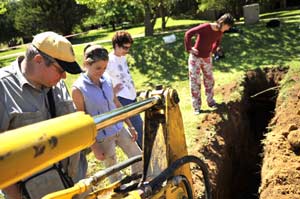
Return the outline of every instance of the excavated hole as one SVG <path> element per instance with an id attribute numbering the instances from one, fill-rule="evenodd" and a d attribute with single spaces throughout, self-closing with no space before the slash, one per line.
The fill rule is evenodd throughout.
<path id="1" fill-rule="evenodd" d="M 257 69 L 253 71 L 247 71 L 245 79 L 245 90 L 243 99 L 241 103 L 244 107 L 240 109 L 245 111 L 244 118 L 239 126 L 245 126 L 245 132 L 241 132 L 241 134 L 246 134 L 245 139 L 237 140 L 234 142 L 242 142 L 240 146 L 248 146 L 243 149 L 235 148 L 235 154 L 240 156 L 236 158 L 233 157 L 231 165 L 232 165 L 232 184 L 229 198 L 234 199 L 255 199 L 259 198 L 258 194 L 258 190 L 260 183 L 260 174 L 262 158 L 262 141 L 265 135 L 268 131 L 267 127 L 270 120 L 273 118 L 276 105 L 276 101 L 278 94 L 279 84 L 284 75 L 287 71 L 287 68 L 276 68 L 274 69 Z"/>
<path id="2" fill-rule="evenodd" d="M 212 199 L 259 199 L 258 190 L 261 181 L 260 176 L 262 157 L 262 143 L 264 136 L 268 131 L 268 124 L 275 113 L 276 101 L 279 90 L 279 84 L 288 70 L 288 68 L 279 67 L 273 68 L 259 69 L 248 71 L 245 77 L 243 94 L 241 101 L 231 101 L 218 105 L 216 110 L 206 115 L 199 125 L 198 136 L 194 141 L 195 145 L 191 151 L 192 154 L 203 156 L 207 164 L 211 185 Z M 197 177 L 202 175 L 197 169 L 193 169 L 194 179 L 194 189 L 196 193 L 196 198 L 203 198 L 201 178 Z M 225 86 L 223 88 L 224 96 L 229 96 L 230 92 L 234 92 L 238 86 Z M 209 129 L 213 129 L 214 135 L 205 139 L 202 137 L 208 135 Z M 197 144 L 201 139 L 208 140 L 204 146 Z"/>

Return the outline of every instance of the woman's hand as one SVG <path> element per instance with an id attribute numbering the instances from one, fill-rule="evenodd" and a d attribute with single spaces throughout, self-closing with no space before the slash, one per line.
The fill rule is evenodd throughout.
<path id="1" fill-rule="evenodd" d="M 122 83 L 118 83 L 113 89 L 114 93 L 116 94 L 120 92 L 123 88 L 123 84 Z"/>
<path id="2" fill-rule="evenodd" d="M 136 129 L 133 127 L 129 127 L 128 129 L 131 135 L 133 141 L 136 141 L 138 137 L 138 135 Z"/>
<path id="3" fill-rule="evenodd" d="M 198 55 L 199 53 L 199 51 L 197 49 L 193 47 L 189 52 L 190 53 L 194 55 Z"/>
<path id="4" fill-rule="evenodd" d="M 95 142 L 91 147 L 91 148 L 94 153 L 95 157 L 99 160 L 101 160 L 101 161 L 105 159 L 105 155 L 103 150 L 101 148 L 98 142 Z"/>

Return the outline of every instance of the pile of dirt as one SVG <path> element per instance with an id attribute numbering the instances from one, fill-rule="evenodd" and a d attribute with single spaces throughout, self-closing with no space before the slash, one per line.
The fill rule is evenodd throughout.
<path id="1" fill-rule="evenodd" d="M 286 91 L 282 89 L 281 81 L 289 69 L 277 66 L 277 68 L 272 68 L 258 69 L 246 72 L 243 82 L 238 85 L 233 83 L 220 89 L 225 98 L 224 103 L 218 105 L 217 109 L 211 112 L 206 114 L 199 124 L 198 136 L 194 140 L 192 146 L 189 150 L 190 154 L 202 157 L 205 161 L 209 170 L 213 198 L 227 199 L 282 198 L 299 198 L 300 192 L 300 157 L 300 103 L 298 103 L 300 97 L 298 81 L 287 94 L 280 93 Z M 201 178 L 201 172 L 194 167 L 193 172 L 195 189 L 197 198 L 203 197 Z M 228 96 L 242 86 L 241 92 L 241 100 L 229 100 Z M 207 143 L 203 146 L 196 143 Z"/>
<path id="2" fill-rule="evenodd" d="M 300 91 L 300 79 L 298 75 L 289 77 L 291 78 L 286 81 L 293 84 L 278 98 L 274 117 L 269 125 L 270 131 L 264 140 L 264 158 L 263 158 L 261 174 L 262 178 L 260 189 L 260 198 L 263 199 L 269 198 L 276 199 L 293 199 L 300 198 Z"/>

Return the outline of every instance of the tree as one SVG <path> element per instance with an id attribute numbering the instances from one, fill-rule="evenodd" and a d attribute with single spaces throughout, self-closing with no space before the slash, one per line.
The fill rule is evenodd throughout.
<path id="1" fill-rule="evenodd" d="M 265 11 L 269 11 L 280 8 L 281 9 L 285 9 L 287 7 L 287 3 L 289 3 L 285 0 L 259 0 L 259 2 L 262 6 Z M 291 2 L 293 1 L 288 1 Z"/>
<path id="2" fill-rule="evenodd" d="M 145 35 L 148 36 L 152 36 L 154 32 L 154 26 L 156 22 L 157 17 L 162 16 L 163 18 L 163 23 L 162 28 L 164 29 L 166 25 L 165 17 L 172 4 L 178 0 L 114 0 L 116 1 L 110 0 L 77 0 L 78 3 L 89 5 L 90 8 L 99 9 L 98 15 L 101 11 L 102 15 L 101 17 L 105 19 L 105 21 L 121 21 L 125 19 L 134 19 L 138 14 L 138 17 L 141 13 L 144 15 Z"/>
<path id="3" fill-rule="evenodd" d="M 145 14 L 144 20 L 145 30 L 145 36 L 152 36 L 154 32 L 154 24 L 155 26 L 157 15 L 156 17 L 157 11 L 155 8 L 153 8 L 150 1 L 144 0 L 146 1 L 143 1 L 144 10 Z"/>
<path id="4" fill-rule="evenodd" d="M 1 0 L 0 3 L 0 15 L 5 14 L 6 10 L 7 11 L 6 7 L 8 3 L 7 1 L 3 0 Z"/>
<path id="5" fill-rule="evenodd" d="M 154 26 L 156 22 L 157 17 L 161 16 L 162 18 L 162 29 L 164 30 L 166 27 L 166 23 L 165 16 L 166 18 L 166 13 L 168 13 L 172 6 L 177 0 L 136 0 L 139 1 L 144 6 L 145 18 L 144 17 L 145 32 L 145 36 L 152 36 L 154 33 Z"/>
<path id="6" fill-rule="evenodd" d="M 243 6 L 250 0 L 197 0 L 199 4 L 199 11 L 212 10 L 224 12 L 230 12 L 238 21 L 242 14 L 242 10 Z"/>
<path id="7" fill-rule="evenodd" d="M 77 0 L 78 3 L 86 5 L 91 9 L 95 10 L 96 14 L 97 15 L 91 16 L 89 20 L 98 21 L 94 23 L 103 24 L 110 24 L 114 30 L 116 29 L 116 25 L 120 24 L 123 22 L 140 22 L 139 19 L 141 15 L 143 18 L 143 11 L 141 5 L 136 3 L 136 1 L 130 0 L 95 0 Z"/>
<path id="8" fill-rule="evenodd" d="M 19 0 L 18 3 L 18 10 L 15 16 L 15 27 L 27 37 L 35 34 L 42 31 L 52 30 L 64 35 L 70 34 L 76 25 L 81 23 L 82 19 L 89 15 L 90 11 L 86 6 L 77 4 L 74 0 Z"/>
<path id="9" fill-rule="evenodd" d="M 177 1 L 179 0 L 173 1 L 160 0 L 159 5 L 159 12 L 160 16 L 162 19 L 162 25 L 161 27 L 163 32 L 166 28 L 166 26 L 168 18 L 172 8 L 176 1 Z"/>
<path id="10" fill-rule="evenodd" d="M 0 6 L 2 11 L 0 15 L 0 42 L 3 43 L 7 43 L 16 39 L 16 37 L 20 36 L 20 34 L 16 29 L 14 26 L 14 16 L 16 8 L 16 4 L 17 3 L 5 1 L 7 2 L 1 1 Z"/>

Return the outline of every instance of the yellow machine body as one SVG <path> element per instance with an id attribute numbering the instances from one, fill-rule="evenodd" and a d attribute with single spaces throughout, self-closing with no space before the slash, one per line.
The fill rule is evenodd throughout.
<path id="1" fill-rule="evenodd" d="M 0 189 L 4 188 L 41 170 L 52 164 L 69 156 L 91 145 L 95 140 L 96 132 L 96 128 L 92 117 L 81 112 L 75 113 L 30 125 L 0 134 L 0 169 L 1 173 L 0 178 Z"/>
<path id="2" fill-rule="evenodd" d="M 169 165 L 176 160 L 183 157 L 188 155 L 183 122 L 181 112 L 178 104 L 174 102 L 173 98 L 175 90 L 171 90 L 166 92 L 165 91 L 166 105 L 165 114 L 166 118 L 166 122 L 164 131 L 165 131 L 166 136 L 167 156 L 169 164 Z M 175 171 L 175 175 L 182 175 L 186 176 L 189 181 L 190 184 L 193 184 L 192 179 L 192 175 L 190 169 L 190 164 L 186 164 L 181 167 Z"/>
<path id="3" fill-rule="evenodd" d="M 177 199 L 188 198 L 186 193 L 184 189 L 182 187 L 174 186 L 170 184 L 167 184 L 166 186 L 162 188 L 159 192 L 152 196 L 151 199 L 159 199 L 163 198 L 172 199 Z"/>
<path id="4" fill-rule="evenodd" d="M 106 117 L 105 121 L 95 124 L 95 119 L 81 112 L 79 112 L 20 128 L 0 134 L 0 189 L 5 187 L 31 175 L 56 162 L 87 147 L 92 145 L 95 140 L 97 130 L 106 126 L 125 119 L 145 110 L 144 125 L 145 125 L 143 154 L 142 159 L 144 167 L 140 184 L 155 179 L 175 161 L 188 155 L 181 113 L 178 102 L 179 100 L 176 91 L 172 89 L 158 89 L 153 91 L 148 91 L 141 94 L 142 99 L 155 99 L 143 106 L 124 113 L 119 114 L 118 110 L 113 113 L 113 118 Z M 147 191 L 146 185 L 141 188 L 138 185 L 136 189 L 124 192 L 115 192 L 116 188 L 120 187 L 123 181 L 117 182 L 106 187 L 96 189 L 94 185 L 108 176 L 100 171 L 88 178 L 82 180 L 70 188 L 49 194 L 43 197 L 43 199 L 70 199 L 78 194 L 82 194 L 89 190 L 94 189 L 84 197 L 85 199 L 98 198 L 105 198 L 114 199 L 123 198 L 130 199 L 151 198 L 155 199 L 166 198 L 171 199 L 188 198 L 187 189 L 187 184 L 192 185 L 192 176 L 189 163 L 186 163 L 181 165 L 172 172 L 172 176 L 184 176 L 185 182 L 180 181 L 176 184 L 170 177 L 166 178 L 159 188 L 154 191 Z M 189 194 L 194 189 L 191 186 Z"/>

